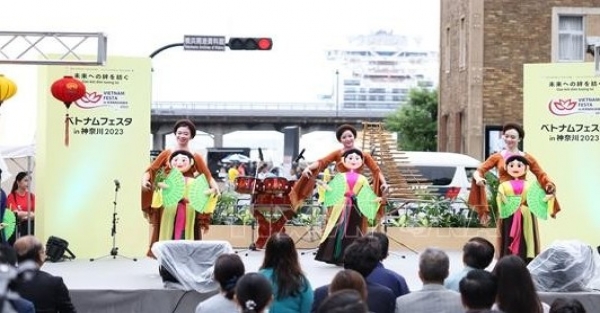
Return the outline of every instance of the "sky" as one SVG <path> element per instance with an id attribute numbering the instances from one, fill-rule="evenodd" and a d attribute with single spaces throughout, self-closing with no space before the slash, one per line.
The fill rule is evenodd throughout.
<path id="1" fill-rule="evenodd" d="M 233 0 L 203 1 L 181 0 L 168 3 L 155 1 L 144 2 L 107 0 L 83 6 L 82 1 L 62 0 L 59 4 L 45 1 L 21 0 L 10 3 L 10 14 L 4 14 L 0 20 L 0 31 L 104 32 L 108 38 L 108 54 L 118 56 L 147 56 L 164 45 L 182 42 L 184 35 L 219 35 L 229 37 L 273 37 L 273 50 L 266 52 L 233 51 L 219 52 L 185 51 L 181 48 L 174 48 L 164 51 L 153 59 L 153 101 L 318 102 L 318 95 L 330 92 L 335 78 L 335 69 L 325 61 L 325 51 L 344 44 L 349 36 L 368 34 L 378 30 L 391 30 L 395 33 L 422 37 L 425 46 L 437 51 L 439 46 L 439 0 L 373 0 L 368 2 L 360 0 L 309 0 L 298 2 L 279 0 Z M 35 111 L 37 92 L 36 65 L 0 65 L 0 72 L 17 83 L 19 89 L 16 95 L 0 107 L 0 145 L 26 144 L 35 141 Z M 256 137 L 243 131 L 225 136 L 223 144 L 233 146 L 238 141 Z M 262 134 L 261 139 L 283 143 L 283 136 Z M 200 146 L 208 144 L 199 139 L 195 144 Z M 0 39 L 1 46 L 7 39 Z"/>

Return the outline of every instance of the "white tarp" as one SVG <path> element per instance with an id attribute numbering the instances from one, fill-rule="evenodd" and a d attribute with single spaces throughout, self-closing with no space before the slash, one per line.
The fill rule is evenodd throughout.
<path id="1" fill-rule="evenodd" d="M 31 144 L 32 145 L 10 146 L 0 146 L 0 169 L 2 169 L 2 179 L 1 184 L 2 188 L 5 192 L 9 192 L 13 182 L 14 178 L 18 172 L 25 171 L 34 171 L 35 167 L 35 145 Z M 31 187 L 33 190 L 33 183 Z"/>

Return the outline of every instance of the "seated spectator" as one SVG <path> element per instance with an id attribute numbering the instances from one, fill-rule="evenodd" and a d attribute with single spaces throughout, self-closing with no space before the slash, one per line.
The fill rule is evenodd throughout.
<path id="1" fill-rule="evenodd" d="M 364 278 L 368 277 L 378 264 L 381 253 L 381 248 L 378 240 L 369 236 L 357 238 L 354 242 L 347 247 L 344 252 L 344 268 L 354 270 L 361 274 Z M 394 312 L 395 304 L 395 297 L 391 289 L 384 286 L 367 281 L 367 304 L 370 312 L 379 313 L 389 313 Z M 320 304 L 327 297 L 329 286 L 327 285 L 315 289 L 313 306 L 311 312 L 316 312 Z"/>
<path id="2" fill-rule="evenodd" d="M 12 312 L 16 311 L 18 313 L 35 313 L 35 311 L 33 303 L 20 297 L 17 293 L 10 289 L 10 283 L 9 288 L 3 296 L 7 300 L 6 307 L 3 308 L 2 312 Z M 8 266 L 8 269 L 2 270 L 4 271 L 3 275 L 10 277 L 10 271 L 14 271 L 17 272 L 16 266 L 17 262 L 17 256 L 15 251 L 12 246 L 4 245 L 0 245 L 0 265 Z M 14 311 L 9 310 L 9 306 L 12 310 Z M 20 279 L 19 277 L 14 279 Z"/>
<path id="3" fill-rule="evenodd" d="M 450 275 L 444 282 L 444 286 L 448 289 L 459 292 L 459 283 L 463 277 L 465 277 L 468 272 L 475 269 L 479 269 L 484 270 L 490 265 L 494 258 L 495 250 L 493 244 L 484 238 L 480 237 L 473 237 L 467 241 L 463 247 L 463 257 L 462 257 L 464 268 L 459 272 Z"/>
<path id="4" fill-rule="evenodd" d="M 396 313 L 430 312 L 443 313 L 463 313 L 464 311 L 459 293 L 445 288 L 443 284 L 449 273 L 449 257 L 444 251 L 432 248 L 428 248 L 421 254 L 419 262 L 419 276 L 423 283 L 423 287 L 420 291 L 412 292 L 396 299 Z"/>
<path id="5" fill-rule="evenodd" d="M 484 313 L 499 312 L 499 311 L 491 309 L 495 302 L 497 291 L 497 287 L 496 278 L 490 273 L 482 269 L 474 269 L 468 272 L 464 278 L 462 278 L 459 284 L 459 288 L 462 302 L 468 313 Z"/>
<path id="6" fill-rule="evenodd" d="M 492 273 L 496 276 L 498 287 L 496 303 L 492 309 L 498 309 L 505 313 L 521 313 L 526 312 L 539 313 L 543 312 L 548 313 L 550 308 L 546 303 L 541 302 L 534 285 L 533 281 L 525 263 L 518 255 L 507 255 L 498 260 Z"/>
<path id="7" fill-rule="evenodd" d="M 587 313 L 581 302 L 576 299 L 556 298 L 553 302 L 550 309 L 549 313 Z"/>
<path id="8" fill-rule="evenodd" d="M 242 313 L 260 313 L 267 312 L 266 308 L 267 308 L 273 299 L 273 293 L 271 285 L 267 278 L 263 275 L 258 273 L 247 273 L 238 280 L 235 290 L 235 298 Z"/>
<path id="9" fill-rule="evenodd" d="M 37 266 L 35 273 L 31 279 L 26 281 L 19 281 L 15 283 L 14 290 L 19 293 L 22 297 L 32 302 L 35 306 L 36 312 L 55 312 L 66 313 L 77 312 L 71 301 L 68 288 L 64 283 L 61 277 L 54 276 L 40 269 L 46 258 L 45 249 L 41 242 L 34 236 L 29 235 L 20 238 L 15 241 L 14 247 L 17 254 L 17 258 L 19 266 L 28 261 L 34 262 Z"/>
<path id="10" fill-rule="evenodd" d="M 356 290 L 347 289 L 343 290 L 337 291 L 329 295 L 318 308 L 317 313 L 369 313 L 367 305 L 364 300 L 361 296 Z"/>
<path id="11" fill-rule="evenodd" d="M 217 294 L 199 303 L 195 311 L 196 313 L 207 312 L 215 312 L 219 311 L 228 312 L 234 312 L 238 310 L 238 307 L 233 298 L 236 284 L 239 278 L 243 276 L 245 272 L 245 267 L 240 257 L 236 254 L 222 254 L 217 259 L 214 265 L 214 270 L 213 272 L 214 280 L 218 282 L 220 286 L 220 292 Z"/>
<path id="12" fill-rule="evenodd" d="M 307 278 L 303 273 L 298 258 L 298 254 L 293 240 L 289 235 L 280 232 L 273 235 L 267 240 L 263 263 L 260 268 L 260 273 L 264 275 L 271 283 L 273 288 L 274 300 L 271 305 L 270 312 L 289 313 L 306 313 L 310 312 L 313 300 L 313 290 L 311 285 Z"/>
<path id="13" fill-rule="evenodd" d="M 381 254 L 380 259 L 376 267 L 367 278 L 368 281 L 382 285 L 391 289 L 396 298 L 409 293 L 409 289 L 404 277 L 393 271 L 385 268 L 382 262 L 389 256 L 389 240 L 386 233 L 376 232 L 368 234 L 379 240 L 381 247 Z"/>
<path id="14" fill-rule="evenodd" d="M 368 293 L 365 279 L 363 277 L 361 274 L 353 270 L 345 269 L 346 270 L 339 271 L 334 277 L 329 287 L 329 294 L 342 290 L 349 289 L 356 290 L 362 297 L 363 301 L 367 301 L 367 297 Z"/>

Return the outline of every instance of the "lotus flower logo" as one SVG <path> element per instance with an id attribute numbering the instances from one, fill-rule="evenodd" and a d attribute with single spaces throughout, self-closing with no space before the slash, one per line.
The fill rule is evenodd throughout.
<path id="1" fill-rule="evenodd" d="M 581 113 L 577 108 L 577 101 L 570 99 L 556 99 L 550 101 L 548 105 L 549 111 L 555 115 L 560 116 L 568 115 L 577 113 Z"/>
<path id="2" fill-rule="evenodd" d="M 76 101 L 76 105 L 81 108 L 86 109 L 96 108 L 99 107 L 104 106 L 104 104 L 102 100 L 104 96 L 100 93 L 93 91 L 95 92 L 86 92 L 86 94 L 80 99 Z"/>

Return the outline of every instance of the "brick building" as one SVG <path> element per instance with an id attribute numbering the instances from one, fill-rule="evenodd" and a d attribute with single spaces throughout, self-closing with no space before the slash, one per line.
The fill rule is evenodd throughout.
<path id="1" fill-rule="evenodd" d="M 498 138 L 498 130 L 504 123 L 511 122 L 523 123 L 523 63 L 580 62 L 594 61 L 587 49 L 596 42 L 600 46 L 600 0 L 485 0 L 441 0 L 440 61 L 438 136 L 438 150 L 463 153 L 483 160 L 489 151 L 489 137 Z"/>

